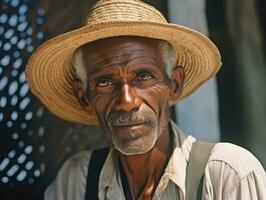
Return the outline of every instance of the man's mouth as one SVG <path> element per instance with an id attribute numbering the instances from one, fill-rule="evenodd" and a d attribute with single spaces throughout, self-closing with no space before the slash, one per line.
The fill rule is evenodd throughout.
<path id="1" fill-rule="evenodd" d="M 113 126 L 116 128 L 127 128 L 141 126 L 145 124 L 145 122 L 141 121 L 135 122 L 137 121 L 132 121 L 128 122 L 125 122 L 121 123 L 123 122 L 115 123 Z"/>

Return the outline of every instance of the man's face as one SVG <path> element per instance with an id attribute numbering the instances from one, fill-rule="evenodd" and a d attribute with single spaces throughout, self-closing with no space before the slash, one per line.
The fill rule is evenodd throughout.
<path id="1" fill-rule="evenodd" d="M 162 132 L 166 130 L 169 119 L 169 100 L 171 80 L 166 73 L 165 65 L 158 49 L 158 40 L 133 37 L 121 37 L 100 40 L 86 45 L 82 47 L 83 57 L 86 69 L 88 81 L 88 87 L 85 95 L 89 102 L 89 106 L 92 106 L 97 115 L 100 126 L 108 135 L 116 148 L 122 153 L 126 155 L 141 154 L 150 150 L 154 145 Z"/>

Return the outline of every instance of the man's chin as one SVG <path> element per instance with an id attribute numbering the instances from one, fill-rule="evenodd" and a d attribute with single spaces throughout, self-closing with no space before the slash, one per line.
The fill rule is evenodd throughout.
<path id="1" fill-rule="evenodd" d="M 125 142 L 115 142 L 113 141 L 115 148 L 121 153 L 125 155 L 135 155 L 144 154 L 151 150 L 154 146 L 156 142 L 156 138 L 147 138 L 143 137 L 145 138 L 136 138 L 136 139 Z"/>
<path id="2" fill-rule="evenodd" d="M 150 151 L 153 147 L 152 145 L 152 147 L 145 149 L 128 149 L 120 148 L 116 147 L 117 150 L 122 154 L 128 156 L 135 155 L 139 155 L 144 154 Z"/>
<path id="3" fill-rule="evenodd" d="M 126 126 L 112 127 L 111 131 L 113 132 L 110 134 L 117 138 L 117 142 L 118 141 L 121 143 L 130 143 L 131 141 L 135 141 L 141 138 L 150 137 L 150 135 L 154 130 L 154 128 L 147 124 L 140 124 L 138 125 Z"/>

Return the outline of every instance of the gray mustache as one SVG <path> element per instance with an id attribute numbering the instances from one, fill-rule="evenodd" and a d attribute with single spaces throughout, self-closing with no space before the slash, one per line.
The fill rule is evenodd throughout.
<path id="1" fill-rule="evenodd" d="M 123 123 L 138 122 L 147 122 L 151 120 L 147 117 L 145 117 L 143 113 L 139 113 L 135 111 L 130 111 L 132 112 L 126 112 L 116 113 L 110 116 L 108 120 L 108 125 L 111 126 L 115 126 Z"/>

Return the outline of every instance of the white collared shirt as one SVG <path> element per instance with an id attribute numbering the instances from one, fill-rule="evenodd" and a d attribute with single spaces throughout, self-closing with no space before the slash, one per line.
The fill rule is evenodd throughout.
<path id="1" fill-rule="evenodd" d="M 202 199 L 207 200 L 241 200 L 266 200 L 266 175 L 264 169 L 256 158 L 248 151 L 238 146 L 228 143 L 217 143 L 214 147 L 211 154 L 205 169 L 205 175 L 203 185 Z M 174 149 L 164 173 L 156 189 L 153 200 L 185 200 L 185 187 L 186 169 L 188 160 L 192 145 L 195 141 L 194 137 L 185 135 L 183 131 L 172 122 L 171 122 L 174 138 Z M 55 180 L 47 189 L 45 193 L 45 200 L 84 200 L 85 196 L 86 183 L 86 179 L 91 153 L 88 151 L 78 153 L 67 160 L 59 172 Z M 117 154 L 116 150 L 111 148 L 109 152 L 101 172 L 99 180 L 99 190 L 98 194 L 100 200 L 125 200 L 117 159 Z"/>

